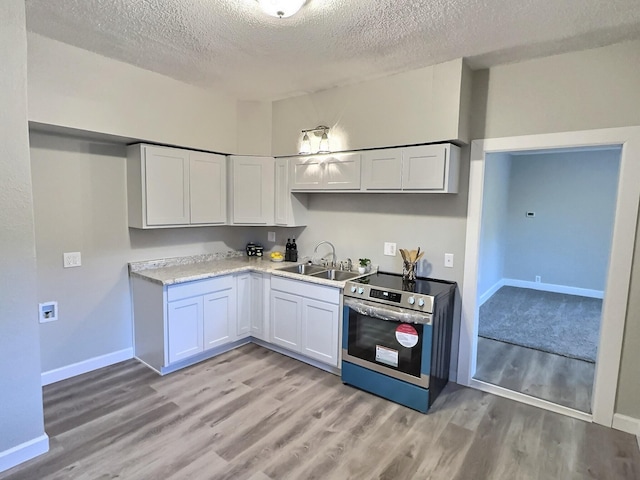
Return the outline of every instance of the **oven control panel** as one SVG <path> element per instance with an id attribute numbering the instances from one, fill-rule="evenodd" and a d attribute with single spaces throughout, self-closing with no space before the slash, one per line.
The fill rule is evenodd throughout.
<path id="1" fill-rule="evenodd" d="M 369 298 L 372 298 L 385 300 L 396 303 L 400 304 L 402 301 L 402 294 L 395 292 L 388 291 L 384 290 L 379 290 L 374 288 L 370 288 Z"/>
<path id="2" fill-rule="evenodd" d="M 348 282 L 345 286 L 344 295 L 356 298 L 360 298 L 409 309 L 431 313 L 433 308 L 433 296 L 409 292 L 404 292 L 393 290 L 386 290 L 375 286 L 365 285 L 355 282 Z"/>

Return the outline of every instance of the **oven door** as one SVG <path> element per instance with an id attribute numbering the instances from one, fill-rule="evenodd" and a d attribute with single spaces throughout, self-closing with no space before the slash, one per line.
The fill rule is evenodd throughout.
<path id="1" fill-rule="evenodd" d="M 429 362 L 429 346 L 425 341 L 425 328 L 430 334 L 430 315 L 390 306 L 345 297 L 343 344 L 343 360 L 360 366 L 425 388 L 429 388 L 429 374 L 422 373 Z"/>

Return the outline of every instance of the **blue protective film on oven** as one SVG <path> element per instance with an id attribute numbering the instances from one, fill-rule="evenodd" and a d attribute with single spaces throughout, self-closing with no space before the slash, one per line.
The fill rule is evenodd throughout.
<path id="1" fill-rule="evenodd" d="M 426 414 L 429 407 L 429 390 L 350 363 L 351 362 L 342 361 L 342 379 L 343 383 L 349 384 L 366 391 Z"/>

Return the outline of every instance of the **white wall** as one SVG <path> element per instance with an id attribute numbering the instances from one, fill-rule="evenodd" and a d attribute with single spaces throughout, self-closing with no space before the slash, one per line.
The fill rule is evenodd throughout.
<path id="1" fill-rule="evenodd" d="M 25 17 L 25 3 L 21 0 L 8 0 L 0 3 L 0 103 L 0 160 L 2 167 L 0 178 L 0 271 L 0 305 L 0 363 L 2 370 L 0 377 L 0 471 L 9 468 L 18 462 L 30 458 L 49 447 L 44 433 L 42 399 L 40 384 L 40 359 L 37 314 L 38 309 L 35 292 L 36 272 L 33 206 L 29 158 L 29 143 L 27 127 L 27 55 Z M 40 438 L 39 450 L 30 450 L 25 444 Z"/>
<path id="2" fill-rule="evenodd" d="M 206 91 L 152 72 L 148 71 L 34 34 L 28 33 L 28 73 L 29 121 L 52 125 L 133 138 L 141 140 L 233 154 L 237 146 L 237 112 L 236 99 L 222 92 Z"/>
<path id="3" fill-rule="evenodd" d="M 475 74 L 472 110 L 472 138 L 487 138 L 624 126 L 640 126 L 640 40 L 591 50 L 564 54 L 519 63 L 500 66 Z M 640 420 L 640 378 L 637 374 L 637 366 L 640 362 L 640 297 L 637 272 L 640 261 L 640 229 L 636 236 L 636 252 L 634 258 L 634 275 L 630 292 L 616 411 Z"/>
<path id="4" fill-rule="evenodd" d="M 495 153 L 487 155 L 485 166 L 485 181 L 483 193 L 483 214 L 478 271 L 478 288 L 480 303 L 486 301 L 495 290 L 500 281 L 504 278 L 504 269 L 506 246 L 506 238 L 507 212 L 509 204 L 509 179 L 511 167 L 511 160 L 509 154 Z"/>
<path id="5" fill-rule="evenodd" d="M 392 76 L 277 101 L 273 105 L 273 155 L 295 155 L 300 151 L 301 130 L 323 125 L 331 127 L 330 138 L 332 151 L 425 143 L 458 139 L 468 142 L 467 108 L 471 89 L 470 73 L 460 58 L 453 61 Z"/>
<path id="6" fill-rule="evenodd" d="M 280 240 L 286 235 L 287 229 L 220 226 L 143 231 L 127 227 L 125 146 L 35 132 L 31 132 L 31 156 L 35 218 L 35 242 L 37 257 L 37 302 L 55 300 L 59 302 L 59 320 L 40 325 L 42 368 L 45 372 L 132 347 L 132 324 L 127 263 L 133 261 L 243 249 L 248 241 L 256 240 L 271 248 L 266 241 L 267 230 L 276 231 Z M 82 255 L 82 267 L 67 269 L 62 268 L 62 253 L 79 250 Z M 28 311 L 35 313 L 35 294 Z"/>
<path id="7" fill-rule="evenodd" d="M 237 106 L 237 148 L 232 152 L 241 155 L 253 155 L 270 156 L 272 149 L 272 102 L 238 101 Z"/>
<path id="8" fill-rule="evenodd" d="M 534 282 L 536 276 L 540 276 L 542 283 L 594 290 L 602 292 L 605 286 L 615 211 L 620 155 L 620 149 L 577 152 L 524 155 L 512 155 L 511 172 L 509 180 L 509 192 L 507 229 L 508 235 L 504 274 L 506 278 Z M 535 211 L 535 217 L 529 218 L 524 215 L 528 211 Z"/>

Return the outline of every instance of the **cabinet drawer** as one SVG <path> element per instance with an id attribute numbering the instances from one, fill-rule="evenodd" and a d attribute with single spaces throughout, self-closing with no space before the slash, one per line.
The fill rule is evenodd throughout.
<path id="1" fill-rule="evenodd" d="M 232 275 L 226 275 L 224 276 L 218 277 L 168 286 L 167 291 L 167 300 L 169 302 L 199 295 L 203 295 L 217 291 L 234 288 L 234 279 Z"/>
<path id="2" fill-rule="evenodd" d="M 271 276 L 271 289 L 289 293 L 296 295 L 334 304 L 339 304 L 340 298 L 340 289 L 332 287 L 324 286 L 315 284 L 301 280 L 300 281 L 276 276 Z"/>

